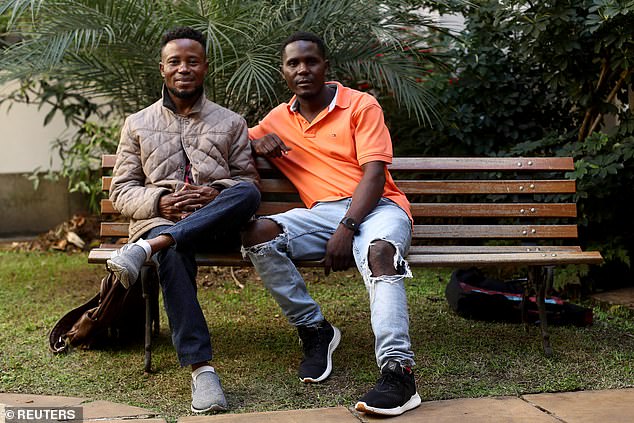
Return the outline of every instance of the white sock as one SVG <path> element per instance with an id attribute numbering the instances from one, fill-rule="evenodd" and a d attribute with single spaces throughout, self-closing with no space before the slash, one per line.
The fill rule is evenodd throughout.
<path id="1" fill-rule="evenodd" d="M 135 244 L 143 248 L 146 254 L 146 259 L 149 261 L 152 255 L 152 249 L 149 243 L 144 239 L 140 239 L 135 242 Z"/>

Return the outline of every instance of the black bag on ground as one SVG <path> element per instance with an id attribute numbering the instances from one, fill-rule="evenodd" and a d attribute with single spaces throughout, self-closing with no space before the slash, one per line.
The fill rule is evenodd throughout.
<path id="1" fill-rule="evenodd" d="M 460 316 L 471 319 L 491 321 L 522 322 L 521 304 L 524 288 L 521 280 L 503 281 L 488 277 L 476 268 L 454 270 L 444 293 L 450 306 Z M 583 326 L 591 325 L 593 316 L 591 309 L 568 303 L 557 297 L 548 297 L 545 299 L 548 324 L 553 324 Z M 530 296 L 527 305 L 527 317 L 529 322 L 538 322 L 539 316 L 535 296 Z"/>
<path id="2" fill-rule="evenodd" d="M 134 284 L 127 290 L 111 271 L 101 281 L 100 291 L 87 302 L 65 314 L 54 326 L 49 335 L 49 347 L 55 353 L 60 353 L 68 351 L 70 347 L 86 349 L 102 347 L 110 344 L 143 339 L 145 322 L 145 303 L 140 282 Z"/>

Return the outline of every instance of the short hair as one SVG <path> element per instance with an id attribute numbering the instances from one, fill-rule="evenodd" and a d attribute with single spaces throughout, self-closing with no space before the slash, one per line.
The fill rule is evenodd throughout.
<path id="1" fill-rule="evenodd" d="M 177 27 L 172 29 L 165 32 L 161 38 L 160 47 L 160 51 L 161 53 L 166 44 L 173 40 L 180 39 L 190 39 L 196 41 L 201 44 L 206 56 L 206 39 L 205 35 L 201 32 L 197 30 L 190 27 Z"/>
<path id="2" fill-rule="evenodd" d="M 322 38 L 313 33 L 301 31 L 297 31 L 284 40 L 281 46 L 280 54 L 283 57 L 285 50 L 287 45 L 297 41 L 307 41 L 312 42 L 316 44 L 321 55 L 323 59 L 326 59 L 326 46 Z"/>

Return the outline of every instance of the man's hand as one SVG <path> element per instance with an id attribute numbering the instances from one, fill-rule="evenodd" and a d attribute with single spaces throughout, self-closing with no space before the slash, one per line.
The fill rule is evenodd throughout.
<path id="1" fill-rule="evenodd" d="M 324 261 L 324 267 L 325 275 L 328 276 L 331 270 L 336 271 L 346 270 L 347 269 L 354 265 L 354 259 L 352 251 L 352 243 L 354 235 L 354 232 L 340 225 L 327 243 Z"/>
<path id="2" fill-rule="evenodd" d="M 176 222 L 185 218 L 195 211 L 203 207 L 211 202 L 219 195 L 219 191 L 212 187 L 186 184 L 178 191 L 161 197 L 159 203 L 159 215 L 164 218 Z"/>
<path id="3" fill-rule="evenodd" d="M 251 141 L 252 149 L 255 155 L 270 158 L 278 158 L 287 154 L 292 149 L 284 144 L 284 143 L 276 134 L 270 133 L 258 139 Z"/>

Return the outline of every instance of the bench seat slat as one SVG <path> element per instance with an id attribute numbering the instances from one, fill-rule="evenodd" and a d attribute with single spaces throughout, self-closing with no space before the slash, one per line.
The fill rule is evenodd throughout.
<path id="1" fill-rule="evenodd" d="M 423 267 L 486 266 L 513 265 L 517 266 L 540 265 L 587 264 L 598 264 L 602 262 L 601 255 L 597 252 L 561 251 L 559 252 L 542 252 L 520 253 L 516 252 L 502 253 L 489 253 L 473 254 L 465 253 L 443 254 L 410 254 L 406 257 L 410 265 L 416 267 Z M 198 254 L 196 260 L 199 265 L 208 266 L 234 266 L 238 267 L 251 266 L 250 262 L 242 258 L 239 252 L 212 255 Z M 104 263 L 110 256 L 113 249 L 92 249 L 89 256 L 89 263 Z M 313 261 L 296 262 L 300 267 L 321 267 L 321 261 Z"/>
<path id="2" fill-rule="evenodd" d="M 457 267 L 480 266 L 502 266 L 506 265 L 519 266 L 536 266 L 555 265 L 578 264 L 600 264 L 602 261 L 601 253 L 594 251 L 588 252 L 567 252 L 545 253 L 504 253 L 482 254 L 420 254 L 410 255 L 406 258 L 411 266 L 422 267 Z"/>
<path id="3" fill-rule="evenodd" d="M 415 225 L 413 231 L 413 239 L 432 239 L 463 238 L 492 239 L 496 238 L 505 239 L 536 239 L 559 238 L 577 238 L 577 229 L 576 225 Z M 105 237 L 127 237 L 128 233 L 128 224 L 119 222 L 101 222 L 101 235 Z"/>
<path id="4" fill-rule="evenodd" d="M 582 252 L 581 246 L 542 245 L 487 245 L 483 246 L 443 245 L 433 246 L 435 245 L 415 245 L 410 247 L 409 252 L 410 255 L 423 254 L 461 254 L 465 253 L 470 254 L 510 253 L 539 252 L 557 252 L 561 251 L 574 252 Z M 121 244 L 107 244 L 105 243 L 100 245 L 99 249 L 106 250 L 110 252 L 121 247 Z"/>

